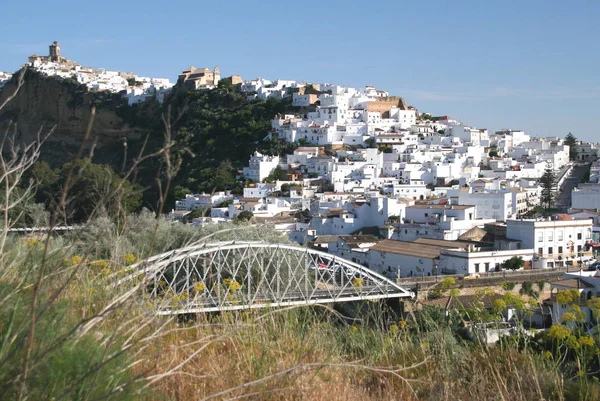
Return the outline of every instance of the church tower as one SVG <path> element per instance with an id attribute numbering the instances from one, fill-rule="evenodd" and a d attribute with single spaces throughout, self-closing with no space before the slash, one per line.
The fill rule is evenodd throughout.
<path id="1" fill-rule="evenodd" d="M 217 65 L 214 69 L 214 85 L 216 86 L 221 78 L 220 68 Z"/>
<path id="2" fill-rule="evenodd" d="M 50 61 L 55 62 L 59 62 L 61 61 L 61 57 L 60 52 L 61 50 L 59 45 L 57 41 L 54 41 L 49 47 L 49 57 Z"/>

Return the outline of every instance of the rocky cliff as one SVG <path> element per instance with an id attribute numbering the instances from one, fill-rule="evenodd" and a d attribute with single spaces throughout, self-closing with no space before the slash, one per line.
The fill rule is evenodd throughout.
<path id="1" fill-rule="evenodd" d="M 18 139 L 26 143 L 35 140 L 37 132 L 42 128 L 46 133 L 51 127 L 56 126 L 55 132 L 48 138 L 42 158 L 54 164 L 66 162 L 65 158 L 77 151 L 83 140 L 88 123 L 90 119 L 92 105 L 97 106 L 91 134 L 92 139 L 84 146 L 89 147 L 95 140 L 97 154 L 122 145 L 123 139 L 134 140 L 140 138 L 143 130 L 134 128 L 124 120 L 119 110 L 127 108 L 126 101 L 119 95 L 100 92 L 89 92 L 86 87 L 72 80 L 45 76 L 29 69 L 25 75 L 24 84 L 13 99 L 0 112 L 0 132 L 4 134 L 10 123 L 14 123 L 11 129 L 16 129 Z M 0 91 L 0 104 L 17 88 L 17 76 Z"/>

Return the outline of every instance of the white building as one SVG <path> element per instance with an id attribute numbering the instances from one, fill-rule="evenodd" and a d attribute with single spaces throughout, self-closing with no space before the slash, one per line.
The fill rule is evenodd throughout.
<path id="1" fill-rule="evenodd" d="M 261 182 L 270 175 L 274 168 L 279 165 L 279 156 L 273 156 L 263 155 L 259 152 L 255 152 L 250 158 L 248 167 L 244 167 L 243 172 L 245 178 L 253 180 L 257 182 Z"/>
<path id="2" fill-rule="evenodd" d="M 600 209 L 600 183 L 591 183 L 589 184 L 581 184 L 576 188 L 572 189 L 572 200 L 571 207 L 574 209 L 583 209 L 596 210 Z"/>
<path id="3" fill-rule="evenodd" d="M 533 268 L 548 268 L 561 267 L 569 265 L 578 265 L 579 261 L 592 256 L 591 250 L 586 250 L 586 243 L 592 240 L 592 219 L 573 219 L 570 215 L 560 214 L 551 219 L 545 220 L 521 219 L 517 220 L 513 219 L 507 221 L 507 230 L 506 235 L 508 239 L 521 241 L 521 249 L 533 249 L 535 253 Z"/>
<path id="4" fill-rule="evenodd" d="M 358 202 L 345 202 L 342 207 L 332 207 L 328 208 L 326 213 L 316 213 L 311 220 L 310 225 L 311 229 L 315 231 L 316 235 L 347 235 L 366 227 L 381 227 L 387 224 L 392 216 L 403 218 L 404 213 L 405 204 L 394 199 L 385 197 L 371 197 L 368 201 Z"/>
<path id="5" fill-rule="evenodd" d="M 2 89 L 12 78 L 12 74 L 7 72 L 0 72 L 0 89 Z"/>
<path id="6" fill-rule="evenodd" d="M 191 211 L 197 208 L 209 208 L 218 205 L 219 203 L 233 199 L 233 196 L 228 192 L 216 192 L 212 194 L 186 194 L 186 198 L 181 200 L 177 200 L 175 206 L 175 210 L 184 210 Z"/>
<path id="7" fill-rule="evenodd" d="M 374 246 L 379 242 L 378 238 L 372 235 L 349 235 L 347 236 L 341 235 L 335 237 L 337 241 L 329 243 L 327 252 L 345 259 L 350 260 L 361 265 L 368 266 L 369 260 L 369 249 Z"/>
<path id="8" fill-rule="evenodd" d="M 458 201 L 459 205 L 471 205 L 476 206 L 476 219 L 494 219 L 502 221 L 506 220 L 514 215 L 512 193 L 509 191 L 493 191 L 469 192 L 460 190 L 458 194 Z"/>
<path id="9" fill-rule="evenodd" d="M 369 268 L 392 277 L 403 277 L 428 276 L 447 273 L 452 274 L 469 274 L 501 270 L 503 262 L 515 256 L 523 258 L 527 267 L 531 266 L 530 262 L 533 256 L 533 250 L 495 250 L 489 246 L 485 247 L 476 242 L 468 241 L 449 241 L 421 238 L 412 242 L 384 240 L 369 249 Z"/>
<path id="10" fill-rule="evenodd" d="M 244 198 L 255 198 L 253 199 L 262 198 L 268 196 L 270 196 L 273 192 L 277 190 L 277 184 L 265 183 L 257 183 L 255 184 L 250 184 L 248 187 L 244 188 L 243 195 Z"/>
<path id="11" fill-rule="evenodd" d="M 429 204 L 427 205 L 415 205 L 406 207 L 406 215 L 404 221 L 408 223 L 429 223 L 433 224 L 448 220 L 463 221 L 472 221 L 476 219 L 476 207 L 468 205 Z"/>
<path id="12" fill-rule="evenodd" d="M 585 317 L 585 322 L 589 324 L 597 324 L 596 319 L 594 319 L 593 312 L 589 307 L 587 303 L 590 299 L 600 297 L 600 271 L 585 271 L 581 270 L 576 272 L 564 273 L 562 279 L 551 283 L 551 295 L 550 302 L 552 306 L 552 322 L 562 322 L 562 317 L 564 313 L 569 311 L 571 304 L 560 304 L 557 298 L 558 292 L 566 290 L 571 291 L 575 291 L 580 295 L 574 300 L 575 304 L 579 306 Z"/>

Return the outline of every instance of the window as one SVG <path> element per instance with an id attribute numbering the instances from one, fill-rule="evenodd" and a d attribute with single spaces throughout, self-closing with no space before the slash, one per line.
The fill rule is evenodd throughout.
<path id="1" fill-rule="evenodd" d="M 489 271 L 490 263 L 488 262 L 484 264 L 485 268 L 486 273 L 487 272 Z"/>
<path id="2" fill-rule="evenodd" d="M 583 233 L 579 232 L 577 234 L 577 239 L 580 240 L 582 239 L 582 234 Z"/>
<path id="3" fill-rule="evenodd" d="M 558 253 L 561 254 L 563 253 L 563 248 L 564 247 L 560 246 L 558 248 Z"/>
<path id="4" fill-rule="evenodd" d="M 553 254 L 553 247 L 548 247 L 548 254 L 551 255 Z"/>
<path id="5" fill-rule="evenodd" d="M 481 271 L 480 270 L 480 265 L 479 263 L 475 263 L 474 265 L 476 273 L 477 272 Z"/>
<path id="6" fill-rule="evenodd" d="M 539 247 L 541 248 L 538 248 L 538 255 L 543 255 L 543 248 Z"/>
<path id="7" fill-rule="evenodd" d="M 538 242 L 543 242 L 543 232 L 539 232 L 538 235 Z"/>
<path id="8" fill-rule="evenodd" d="M 554 241 L 553 240 L 553 232 L 551 231 L 549 231 L 547 235 L 547 240 L 550 242 Z"/>
<path id="9" fill-rule="evenodd" d="M 577 247 L 577 252 L 580 253 L 582 249 L 582 247 L 583 246 L 579 245 Z"/>
<path id="10" fill-rule="evenodd" d="M 560 229 L 557 233 L 557 240 L 559 241 L 563 241 L 563 231 L 561 230 Z"/>
<path id="11" fill-rule="evenodd" d="M 591 229 L 587 229 L 586 232 L 586 239 L 591 239 L 592 235 L 592 231 Z"/>

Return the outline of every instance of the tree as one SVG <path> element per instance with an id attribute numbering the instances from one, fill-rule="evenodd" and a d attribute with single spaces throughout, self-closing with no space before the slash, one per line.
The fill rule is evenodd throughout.
<path id="1" fill-rule="evenodd" d="M 488 155 L 490 156 L 488 157 L 499 157 L 499 155 L 497 151 L 495 150 L 491 150 Z"/>
<path id="2" fill-rule="evenodd" d="M 287 179 L 287 171 L 283 170 L 278 164 L 271 172 L 269 176 L 265 178 L 265 182 L 282 181 Z"/>
<path id="3" fill-rule="evenodd" d="M 563 143 L 569 146 L 569 159 L 573 161 L 577 159 L 577 150 L 575 147 L 578 143 L 577 139 L 570 131 L 566 136 Z"/>
<path id="4" fill-rule="evenodd" d="M 180 185 L 176 185 L 174 189 L 174 195 L 177 200 L 184 199 L 185 199 L 186 195 L 192 193 L 192 191 L 187 188 Z"/>
<path id="5" fill-rule="evenodd" d="M 548 164 L 540 180 L 540 187 L 542 188 L 540 201 L 542 205 L 546 205 L 546 209 L 550 209 L 555 199 L 556 185 L 556 177 L 554 171 Z"/>
<path id="6" fill-rule="evenodd" d="M 186 220 L 189 221 L 193 220 L 195 218 L 203 217 L 207 215 L 210 215 L 210 212 L 211 208 L 198 207 L 193 210 L 190 214 L 186 216 Z"/>
<path id="7" fill-rule="evenodd" d="M 519 269 L 523 267 L 524 265 L 524 261 L 522 257 L 518 256 L 514 256 L 509 259 L 505 260 L 502 264 L 502 267 L 507 270 L 511 270 L 514 271 Z"/>
<path id="8" fill-rule="evenodd" d="M 249 211 L 243 211 L 236 216 L 236 220 L 240 222 L 243 221 L 248 221 L 253 217 L 253 213 Z"/>
<path id="9" fill-rule="evenodd" d="M 227 200 L 220 202 L 217 206 L 216 204 L 216 208 L 223 208 L 227 207 L 231 204 L 233 204 L 233 200 Z"/>
<path id="10" fill-rule="evenodd" d="M 68 215 L 64 216 L 68 221 L 80 222 L 86 220 L 101 211 L 113 216 L 118 214 L 131 212 L 141 206 L 142 200 L 142 191 L 137 185 L 133 185 L 128 181 L 120 178 L 110 166 L 101 164 L 94 164 L 88 159 L 81 159 L 74 162 L 64 164 L 58 171 L 58 179 L 49 192 L 49 196 L 45 202 L 50 205 L 61 193 L 68 177 L 72 177 L 71 184 L 67 196 L 69 200 L 67 209 Z"/>

